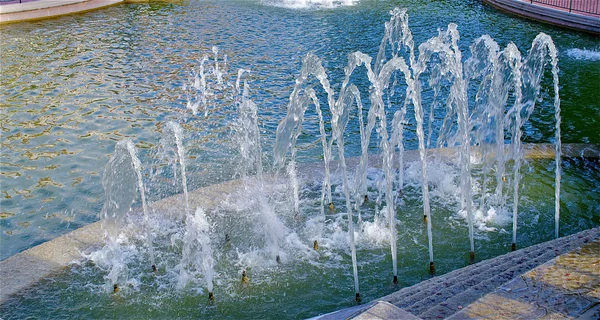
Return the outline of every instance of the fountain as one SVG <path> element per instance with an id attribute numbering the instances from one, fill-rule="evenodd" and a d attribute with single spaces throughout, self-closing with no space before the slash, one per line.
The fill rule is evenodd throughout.
<path id="1" fill-rule="evenodd" d="M 551 63 L 553 76 L 557 127 L 556 142 L 556 235 L 558 237 L 560 182 L 560 103 L 558 88 L 556 49 L 548 36 L 542 33 L 535 39 L 528 56 L 523 61 L 517 48 L 511 43 L 503 51 L 488 35 L 477 39 L 471 47 L 471 56 L 463 63 L 462 53 L 458 47 L 459 34 L 454 24 L 419 46 L 420 55 L 416 56 L 406 10 L 394 9 L 391 15 L 375 61 L 369 56 L 360 52 L 350 54 L 343 81 L 337 93 L 330 84 L 328 74 L 317 56 L 308 54 L 289 100 L 287 116 L 279 123 L 274 149 L 276 168 L 283 168 L 290 149 L 290 159 L 283 174 L 274 179 L 288 177 L 291 188 L 294 217 L 301 216 L 300 186 L 296 158 L 298 141 L 307 110 L 314 107 L 317 116 L 324 164 L 324 178 L 321 185 L 321 216 L 327 203 L 333 208 L 331 168 L 336 148 L 344 199 L 337 207 L 345 211 L 352 265 L 356 301 L 361 301 L 359 282 L 354 210 L 359 213 L 358 224 L 362 223 L 360 208 L 368 198 L 366 182 L 370 159 L 368 150 L 375 128 L 384 183 L 378 188 L 378 203 L 383 207 L 375 215 L 381 215 L 387 226 L 391 252 L 393 284 L 398 284 L 397 249 L 397 202 L 403 191 L 405 152 L 403 134 L 408 107 L 413 105 L 418 139 L 423 213 L 426 223 L 430 272 L 435 273 L 433 230 L 434 218 L 431 213 L 428 167 L 439 160 L 438 150 L 448 149 L 457 154 L 451 159 L 459 170 L 460 192 L 459 209 L 467 218 L 471 260 L 475 259 L 473 184 L 478 178 L 473 176 L 473 165 L 479 161 L 473 153 L 477 149 L 484 164 L 479 210 L 486 210 L 488 206 L 497 206 L 496 210 L 503 210 L 507 206 L 505 185 L 509 159 L 513 162 L 512 184 L 513 250 L 516 245 L 520 174 L 523 155 L 521 144 L 521 128 L 532 112 L 539 97 L 540 80 L 547 60 Z M 256 104 L 250 100 L 247 82 L 240 90 L 240 79 L 246 70 L 240 69 L 234 86 L 225 84 L 219 67 L 218 50 L 213 48 L 215 56 L 210 78 L 204 71 L 207 55 L 200 62 L 200 69 L 192 81 L 198 97 L 188 96 L 188 106 L 195 114 L 200 104 L 204 107 L 206 117 L 215 91 L 233 91 L 239 116 L 234 124 L 233 139 L 240 149 L 239 174 L 247 191 L 253 188 L 248 177 L 254 176 L 253 186 L 266 189 L 263 171 L 262 156 Z M 189 282 L 204 276 L 211 301 L 213 297 L 214 262 L 207 216 L 201 207 L 191 215 L 187 187 L 181 126 L 169 121 L 162 140 L 163 149 L 176 148 L 170 153 L 179 165 L 184 197 L 185 231 L 181 239 L 182 253 L 178 288 L 182 288 Z M 265 247 L 277 264 L 282 263 L 279 243 L 290 230 L 277 216 L 274 200 L 261 194 L 249 205 L 259 212 L 259 218 L 263 226 Z M 361 141 L 361 156 L 352 183 L 346 155 L 344 138 L 352 116 L 358 117 Z M 369 104 L 365 106 L 359 87 L 351 82 L 359 67 L 364 67 L 369 84 Z M 445 113 L 435 149 L 431 149 L 434 116 L 445 93 Z M 116 211 L 104 219 L 108 225 L 129 206 L 120 204 L 111 209 L 113 189 L 106 182 L 107 212 Z M 424 115 L 422 75 L 431 77 L 427 83 L 433 92 L 428 122 Z M 137 158 L 130 142 L 125 142 L 139 181 L 138 189 L 143 190 Z M 104 181 L 114 181 L 114 172 L 119 172 L 112 159 L 107 168 Z M 496 186 L 493 194 L 488 195 L 489 174 L 496 172 Z M 115 226 L 110 228 L 109 247 L 116 247 Z M 122 159 L 123 147 L 119 143 L 114 159 Z M 331 128 L 324 119 L 324 110 L 331 114 Z M 469 89 L 478 93 L 474 101 L 468 98 Z M 392 127 L 388 129 L 388 114 L 393 114 Z M 314 79 L 324 94 L 316 93 Z M 318 242 L 314 239 L 313 249 L 318 250 Z M 113 269 L 118 269 L 119 262 L 115 262 Z M 511 144 L 505 145 L 507 135 Z M 216 83 L 211 89 L 207 83 Z M 507 105 L 510 96 L 513 105 Z M 366 125 L 363 113 L 367 111 Z"/>
<path id="2" fill-rule="evenodd" d="M 283 311 L 290 300 L 306 301 L 319 292 L 327 307 L 291 316 L 310 316 L 369 300 L 464 264 L 463 253 L 468 255 L 470 263 L 493 255 L 480 249 L 493 245 L 494 256 L 515 249 L 522 233 L 531 233 L 541 213 L 531 214 L 547 195 L 526 185 L 534 178 L 547 179 L 550 165 L 554 180 L 554 236 L 559 237 L 562 162 L 561 127 L 557 50 L 549 35 L 539 34 L 525 56 L 511 42 L 503 49 L 488 35 L 475 39 L 467 52 L 460 51 L 458 25 L 452 24 L 416 47 L 405 10 L 393 9 L 375 57 L 362 52 L 350 53 L 339 84 L 316 53 L 306 54 L 276 130 L 275 141 L 266 141 L 260 103 L 252 100 L 254 73 L 243 68 L 230 75 L 228 59 L 213 46 L 212 56 L 204 55 L 183 86 L 183 118 L 159 122 L 160 143 L 149 152 L 152 163 L 141 162 L 131 139 L 119 141 L 102 177 L 106 197 L 101 216 L 105 247 L 86 254 L 87 260 L 74 266 L 69 286 L 101 300 L 100 305 L 123 311 L 132 303 L 149 314 L 176 316 L 168 313 L 178 309 L 204 318 L 259 317 L 253 306 L 271 302 Z M 208 122 L 228 118 L 227 139 L 236 152 L 230 157 L 235 169 L 232 180 L 187 190 L 199 173 L 190 170 L 202 157 L 201 151 L 190 157 L 194 132 L 185 131 L 192 119 Z M 543 96 L 540 88 L 547 72 L 552 74 L 551 82 L 555 128 L 553 163 L 531 161 L 530 146 L 522 142 L 524 129 Z M 168 197 L 147 202 L 146 195 L 163 182 L 177 190 Z M 322 162 L 305 162 L 307 152 Z M 218 109 L 229 108 L 235 110 L 222 117 Z M 103 288 L 103 295 L 97 295 L 97 287 Z M 459 248 L 447 254 L 449 247 Z"/>

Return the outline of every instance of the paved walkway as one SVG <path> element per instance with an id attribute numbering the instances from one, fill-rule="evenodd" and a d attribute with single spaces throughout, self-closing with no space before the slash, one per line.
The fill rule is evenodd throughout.
<path id="1" fill-rule="evenodd" d="M 600 0 L 503 0 L 482 0 L 487 3 L 500 10 L 508 12 L 521 17 L 560 26 L 593 34 L 600 35 Z"/>
<path id="2" fill-rule="evenodd" d="M 600 319 L 600 237 L 584 246 L 554 259 L 516 278 L 475 302 L 452 317 L 453 320 L 465 319 Z"/>
<path id="3" fill-rule="evenodd" d="M 89 11 L 124 2 L 124 0 L 38 0 L 36 1 L 30 1 L 21 3 L 5 4 L 0 5 L 0 24 L 12 23 L 17 22 L 44 19 L 64 15 Z"/>

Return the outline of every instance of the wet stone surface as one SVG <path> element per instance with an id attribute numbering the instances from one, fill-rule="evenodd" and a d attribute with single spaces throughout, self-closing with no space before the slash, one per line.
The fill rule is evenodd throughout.
<path id="1" fill-rule="evenodd" d="M 600 239 L 596 239 L 575 250 L 560 256 L 510 281 L 477 301 L 454 316 L 453 319 L 497 319 L 501 318 L 524 319 L 593 319 L 600 302 Z"/>

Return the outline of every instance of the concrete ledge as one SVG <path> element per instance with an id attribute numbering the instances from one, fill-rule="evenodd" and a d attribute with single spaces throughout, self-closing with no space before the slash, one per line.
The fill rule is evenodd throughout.
<path id="1" fill-rule="evenodd" d="M 8 297 L 34 285 L 41 280 L 66 268 L 73 261 L 81 260 L 81 252 L 95 245 L 100 245 L 103 241 L 103 233 L 100 222 L 96 222 L 73 231 L 69 233 L 10 257 L 0 263 L 0 279 L 2 279 L 2 286 L 0 292 L 0 304 L 2 304 Z"/>
<path id="2" fill-rule="evenodd" d="M 0 24 L 5 24 L 25 21 L 29 21 L 50 18 L 59 16 L 85 12 L 94 10 L 114 5 L 123 2 L 123 0 L 42 0 L 38 1 L 19 4 L 5 5 L 0 7 Z"/>
<path id="3" fill-rule="evenodd" d="M 524 18 L 556 25 L 593 34 L 600 35 L 600 18 L 596 17 L 570 13 L 568 12 L 532 4 L 523 1 L 513 0 L 484 0 L 482 1 L 500 10 L 508 12 Z"/>
<path id="4" fill-rule="evenodd" d="M 12 4 L 0 5 L 0 25 L 5 24 L 45 19 L 66 15 L 91 11 L 122 3 L 140 3 L 157 2 L 184 3 L 186 0 L 39 0 L 30 2 Z"/>

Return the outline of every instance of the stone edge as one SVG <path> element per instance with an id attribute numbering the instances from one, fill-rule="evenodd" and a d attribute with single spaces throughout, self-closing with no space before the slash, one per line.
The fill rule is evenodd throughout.
<path id="1" fill-rule="evenodd" d="M 520 17 L 564 27 L 597 35 L 600 35 L 600 18 L 571 13 L 547 7 L 539 6 L 522 1 L 510 0 L 484 0 L 482 1 L 502 11 L 511 13 Z"/>

